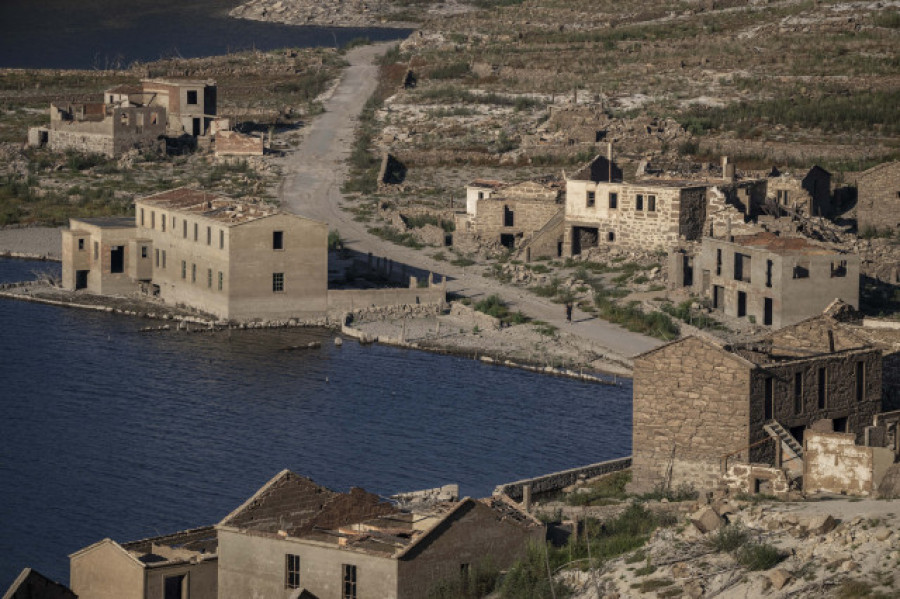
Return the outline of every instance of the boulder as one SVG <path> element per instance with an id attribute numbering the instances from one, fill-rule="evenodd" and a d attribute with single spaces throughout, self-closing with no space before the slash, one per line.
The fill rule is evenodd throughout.
<path id="1" fill-rule="evenodd" d="M 812 534 L 825 534 L 833 530 L 837 526 L 837 522 L 832 516 L 821 514 L 819 515 L 814 515 L 807 518 L 800 519 L 799 523 L 800 527 L 806 530 Z"/>
<path id="2" fill-rule="evenodd" d="M 767 573 L 767 575 L 772 587 L 776 590 L 781 590 L 792 578 L 791 574 L 782 568 L 777 568 Z"/>
<path id="3" fill-rule="evenodd" d="M 699 531 L 705 534 L 716 530 L 724 525 L 724 521 L 715 510 L 710 507 L 705 507 L 691 516 L 690 520 Z"/>

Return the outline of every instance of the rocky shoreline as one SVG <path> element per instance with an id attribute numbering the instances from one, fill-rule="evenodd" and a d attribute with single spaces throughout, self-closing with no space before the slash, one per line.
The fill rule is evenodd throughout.
<path id="1" fill-rule="evenodd" d="M 250 0 L 230 10 L 229 17 L 294 25 L 324 26 L 365 28 L 373 27 L 407 29 L 416 28 L 421 21 L 429 18 L 463 13 L 475 10 L 474 7 L 457 0 L 451 0 L 412 7 L 402 7 L 386 0 Z"/>

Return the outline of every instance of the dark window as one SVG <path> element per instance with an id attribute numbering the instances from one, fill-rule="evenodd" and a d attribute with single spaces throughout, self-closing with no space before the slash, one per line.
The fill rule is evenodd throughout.
<path id="1" fill-rule="evenodd" d="M 831 267 L 831 278 L 840 277 L 847 277 L 847 260 L 841 260 L 837 262 L 832 262 Z"/>
<path id="2" fill-rule="evenodd" d="M 175 216 L 172 216 L 172 221 L 171 225 L 173 234 L 174 234 L 176 229 L 176 225 L 177 221 Z"/>
<path id="3" fill-rule="evenodd" d="M 223 274 L 220 270 L 218 273 L 218 290 L 221 291 L 223 290 Z"/>
<path id="4" fill-rule="evenodd" d="M 616 193 L 609 193 L 609 208 L 612 209 L 617 209 L 618 198 L 618 194 Z"/>
<path id="5" fill-rule="evenodd" d="M 186 279 L 186 261 L 182 260 L 181 263 L 181 277 L 182 279 Z"/>
<path id="6" fill-rule="evenodd" d="M 166 225 L 167 219 L 165 215 L 161 213 L 161 222 L 160 220 L 161 227 L 161 231 L 164 232 L 166 231 Z"/>
<path id="7" fill-rule="evenodd" d="M 113 246 L 111 249 L 110 273 L 124 273 L 124 246 Z"/>
<path id="8" fill-rule="evenodd" d="M 211 245 L 211 241 L 212 237 L 211 232 L 211 227 L 207 227 L 207 242 L 206 240 L 207 245 Z"/>
<path id="9" fill-rule="evenodd" d="M 164 599 L 184 599 L 185 582 L 186 576 L 185 574 L 175 576 L 165 577 L 164 584 Z"/>
<path id="10" fill-rule="evenodd" d="M 224 248 L 224 230 L 220 230 L 219 233 L 219 248 L 222 249 Z"/>
<path id="11" fill-rule="evenodd" d="M 286 554 L 285 587 L 289 589 L 295 589 L 300 587 L 300 555 Z"/>
<path id="12" fill-rule="evenodd" d="M 504 227 L 514 227 L 514 211 L 509 208 L 509 206 L 504 206 Z"/>
<path id="13" fill-rule="evenodd" d="M 716 253 L 716 275 L 721 277 L 722 267 L 722 250 L 717 248 Z"/>
<path id="14" fill-rule="evenodd" d="M 647 210 L 650 212 L 655 212 L 656 210 L 656 196 L 654 195 L 648 195 L 647 202 Z"/>
<path id="15" fill-rule="evenodd" d="M 773 264 L 772 260 L 766 260 L 766 281 L 765 286 L 771 288 L 772 286 L 772 282 Z"/>
<path id="16" fill-rule="evenodd" d="M 644 199 L 642 194 L 638 194 L 637 196 L 636 194 L 635 210 L 638 211 L 642 211 L 643 209 L 643 199 Z"/>
<path id="17" fill-rule="evenodd" d="M 818 408 L 821 410 L 826 408 L 827 402 L 827 391 L 828 375 L 826 367 L 820 367 L 818 370 Z"/>
<path id="18" fill-rule="evenodd" d="M 83 238 L 79 238 L 78 241 L 78 250 L 82 252 L 85 248 L 85 241 Z"/>
<path id="19" fill-rule="evenodd" d="M 199 227 L 197 223 L 194 223 L 194 227 L 193 236 L 195 242 L 198 241 L 198 237 Z"/>
<path id="20" fill-rule="evenodd" d="M 615 240 L 615 232 L 611 231 L 607 233 L 607 241 L 610 242 L 614 242 Z"/>
<path id="21" fill-rule="evenodd" d="M 187 100 L 187 105 L 194 105 L 198 104 L 198 92 L 195 90 L 190 90 L 186 92 Z"/>
<path id="22" fill-rule="evenodd" d="M 342 591 L 342 599 L 357 599 L 357 569 L 355 565 L 342 564 L 343 575 L 342 578 L 343 582 Z"/>
<path id="23" fill-rule="evenodd" d="M 191 275 L 191 279 L 192 283 L 196 283 L 196 279 L 197 269 L 196 264 L 192 264 Z"/>
<path id="24" fill-rule="evenodd" d="M 188 222 L 185 220 L 183 220 L 183 237 L 187 239 L 188 233 Z"/>
<path id="25" fill-rule="evenodd" d="M 772 298 L 764 298 L 763 321 L 764 326 L 771 326 L 773 323 L 773 302 Z"/>
<path id="26" fill-rule="evenodd" d="M 734 280 L 750 283 L 751 281 L 750 273 L 751 265 L 751 257 L 748 255 L 737 253 L 734 254 Z"/>
<path id="27" fill-rule="evenodd" d="M 587 194 L 587 198 L 586 205 L 589 209 L 590 208 L 595 206 L 595 192 L 593 191 L 588 191 Z"/>
<path id="28" fill-rule="evenodd" d="M 273 273 L 272 282 L 272 288 L 273 292 L 284 292 L 284 273 Z"/>
<path id="29" fill-rule="evenodd" d="M 155 266 L 158 267 L 160 266 L 160 251 L 161 250 L 157 249 L 154 251 L 155 257 Z M 144 245 L 142 248 L 142 258 L 146 258 L 146 248 Z"/>
<path id="30" fill-rule="evenodd" d="M 140 210 L 140 225 L 143 226 L 144 226 L 145 222 L 144 214 L 144 210 L 142 207 Z"/>
<path id="31" fill-rule="evenodd" d="M 165 269 L 166 267 L 166 252 L 164 249 L 161 254 L 162 258 L 162 268 Z"/>
<path id="32" fill-rule="evenodd" d="M 273 250 L 284 250 L 283 237 L 283 231 L 273 231 Z"/>
<path id="33" fill-rule="evenodd" d="M 865 363 L 861 361 L 856 363 L 856 401 L 862 401 L 865 397 Z"/>
<path id="34" fill-rule="evenodd" d="M 738 291 L 737 294 L 737 316 L 742 317 L 746 316 L 746 309 L 747 297 L 746 292 Z"/>
<path id="35" fill-rule="evenodd" d="M 155 212 L 153 211 L 151 211 L 151 223 L 150 227 L 151 229 L 155 229 Z"/>
<path id="36" fill-rule="evenodd" d="M 207 278 L 207 284 L 208 288 L 212 288 L 213 276 L 213 271 L 210 269 L 208 269 Z"/>
<path id="37" fill-rule="evenodd" d="M 764 409 L 765 415 L 765 420 L 768 421 L 774 418 L 774 379 L 768 376 L 765 380 L 765 387 L 764 391 L 765 395 Z"/>
<path id="38" fill-rule="evenodd" d="M 808 278 L 810 275 L 808 262 L 800 262 L 793 267 L 793 279 Z"/>
<path id="39" fill-rule="evenodd" d="M 148 247 L 146 246 L 141 246 L 141 258 L 145 260 L 148 256 Z M 158 267 L 159 263 L 159 250 L 155 250 L 156 258 L 156 264 Z"/>
<path id="40" fill-rule="evenodd" d="M 794 374 L 794 412 L 797 416 L 803 412 L 803 374 L 799 372 Z"/>
<path id="41" fill-rule="evenodd" d="M 724 289 L 722 286 L 714 285 L 713 288 L 713 308 L 717 310 L 724 310 Z"/>

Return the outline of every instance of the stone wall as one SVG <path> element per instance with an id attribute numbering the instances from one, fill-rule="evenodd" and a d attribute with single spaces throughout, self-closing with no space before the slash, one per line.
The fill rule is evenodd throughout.
<path id="1" fill-rule="evenodd" d="M 861 231 L 871 228 L 883 230 L 897 230 L 900 225 L 900 162 L 884 163 L 868 170 L 861 174 L 858 180 L 858 198 L 856 207 L 858 228 Z"/>
<path id="2" fill-rule="evenodd" d="M 632 464 L 632 457 L 625 457 L 570 469 L 499 485 L 493 490 L 493 495 L 505 495 L 517 501 L 522 499 L 524 486 L 531 486 L 533 496 L 558 491 L 581 480 L 628 469 Z"/>
<path id="3" fill-rule="evenodd" d="M 529 199 L 525 198 L 492 198 L 479 201 L 477 214 L 472 221 L 471 232 L 486 240 L 498 242 L 502 234 L 526 237 L 539 230 L 560 211 L 561 205 L 553 201 Z M 505 226 L 505 215 L 508 210 L 512 212 L 512 226 Z"/>
<path id="4" fill-rule="evenodd" d="M 648 492 L 658 485 L 667 483 L 673 488 L 685 483 L 700 488 L 714 487 L 719 479 L 721 458 L 726 454 L 740 450 L 748 445 L 750 416 L 748 400 L 751 364 L 710 342 L 694 337 L 688 337 L 635 358 L 633 415 L 633 479 L 631 487 L 634 492 Z"/>
<path id="5" fill-rule="evenodd" d="M 804 440 L 804 492 L 824 492 L 857 495 L 871 495 L 876 491 L 887 470 L 893 463 L 894 455 L 891 449 L 879 447 L 866 447 L 855 444 L 855 436 L 851 434 L 833 433 L 817 433 L 809 432 Z"/>
<path id="6" fill-rule="evenodd" d="M 339 316 L 344 313 L 366 308 L 407 305 L 443 305 L 446 300 L 446 285 L 442 283 L 425 288 L 412 287 L 406 288 L 327 290 L 327 308 L 329 316 Z"/>
<path id="7" fill-rule="evenodd" d="M 51 150 L 58 151 L 74 150 L 80 152 L 101 154 L 111 158 L 115 155 L 114 139 L 111 134 L 81 132 L 76 130 L 66 131 L 50 129 L 48 133 L 48 146 Z"/>
<path id="8" fill-rule="evenodd" d="M 722 478 L 723 484 L 728 488 L 739 493 L 754 494 L 758 493 L 771 494 L 782 498 L 791 488 L 784 469 L 754 464 L 741 463 L 729 466 Z"/>

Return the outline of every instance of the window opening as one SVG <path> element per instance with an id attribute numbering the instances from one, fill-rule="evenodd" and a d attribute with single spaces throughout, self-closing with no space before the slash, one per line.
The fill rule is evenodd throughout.
<path id="1" fill-rule="evenodd" d="M 273 231 L 273 250 L 284 250 L 283 235 L 283 231 Z"/>
<path id="2" fill-rule="evenodd" d="M 284 273 L 273 273 L 272 282 L 272 286 L 273 292 L 284 292 Z"/>

